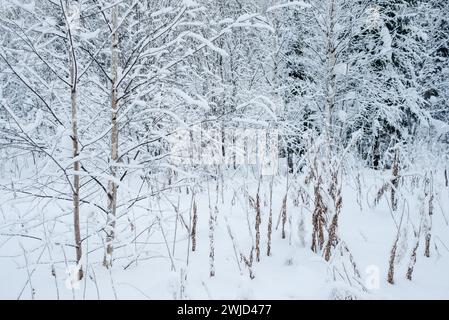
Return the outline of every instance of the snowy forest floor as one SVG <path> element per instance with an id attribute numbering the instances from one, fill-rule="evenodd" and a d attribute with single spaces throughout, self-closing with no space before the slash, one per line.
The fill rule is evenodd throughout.
<path id="1" fill-rule="evenodd" d="M 151 197 L 137 203 L 117 220 L 114 267 L 109 270 L 102 266 L 103 248 L 101 229 L 105 219 L 92 207 L 82 206 L 82 237 L 91 236 L 83 241 L 85 278 L 79 283 L 70 286 L 70 269 L 73 265 L 74 249 L 61 243 L 70 244 L 72 236 L 70 202 L 44 199 L 37 200 L 4 193 L 0 195 L 0 299 L 116 299 L 331 299 L 346 298 L 369 299 L 449 299 L 449 189 L 445 184 L 442 168 L 433 168 L 433 206 L 430 257 L 424 257 L 424 240 L 419 241 L 412 281 L 406 280 L 406 274 L 416 241 L 414 233 L 419 227 L 425 205 L 422 179 L 427 169 L 407 174 L 416 178 L 404 179 L 399 188 L 401 194 L 396 212 L 391 211 L 388 192 L 375 206 L 374 200 L 384 181 L 390 178 L 391 171 L 364 170 L 344 174 L 342 189 L 343 204 L 339 224 L 339 235 L 352 257 L 335 252 L 330 262 L 326 262 L 322 254 L 311 251 L 313 188 L 305 188 L 312 198 L 304 203 L 298 195 L 296 185 L 304 185 L 304 176 L 299 176 L 296 181 L 290 181 L 287 205 L 286 239 L 281 238 L 282 220 L 278 223 L 288 180 L 282 174 L 274 179 L 272 255 L 266 256 L 269 207 L 269 191 L 270 177 L 265 177 L 261 184 L 260 262 L 253 261 L 254 280 L 249 278 L 249 270 L 241 258 L 241 254 L 249 258 L 255 235 L 255 211 L 248 198 L 256 199 L 258 180 L 238 175 L 224 179 L 223 190 L 211 179 L 196 189 L 195 196 L 198 216 L 196 252 L 192 252 L 187 229 L 192 206 L 192 192 L 187 193 L 185 187 L 175 189 L 163 195 Z M 209 211 L 209 198 L 213 211 L 216 203 L 218 209 L 214 235 L 215 259 L 215 276 L 210 278 Z M 397 237 L 398 225 L 401 230 L 398 242 L 395 262 L 394 285 L 387 282 L 391 249 Z M 353 261 L 357 265 L 362 286 L 357 285 L 344 275 L 349 273 Z M 139 187 L 140 183 L 129 183 L 129 192 Z"/>

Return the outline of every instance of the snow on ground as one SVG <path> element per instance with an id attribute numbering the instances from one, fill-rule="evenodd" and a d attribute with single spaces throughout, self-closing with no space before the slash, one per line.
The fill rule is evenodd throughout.
<path id="1" fill-rule="evenodd" d="M 413 237 L 399 243 L 394 286 L 386 282 L 390 252 L 398 231 L 392 218 L 399 220 L 401 209 L 392 214 L 387 202 L 382 200 L 374 207 L 373 200 L 383 179 L 388 178 L 389 170 L 381 173 L 364 170 L 360 173 L 362 192 L 358 194 L 355 178 L 348 175 L 343 186 L 343 208 L 339 225 L 340 238 L 344 241 L 352 254 L 366 291 L 333 279 L 331 266 L 322 256 L 311 251 L 311 204 L 302 206 L 293 204 L 294 192 L 290 191 L 287 212 L 291 223 L 287 223 L 287 239 L 281 239 L 280 227 L 276 227 L 286 186 L 285 178 L 276 178 L 273 196 L 273 233 L 272 256 L 266 257 L 267 225 L 269 208 L 268 177 L 263 181 L 261 194 L 262 212 L 261 241 L 261 262 L 253 262 L 254 279 L 250 279 L 248 269 L 240 258 L 240 253 L 249 257 L 252 244 L 250 232 L 254 234 L 254 210 L 245 206 L 244 184 L 248 184 L 249 195 L 255 197 L 258 183 L 253 179 L 236 178 L 226 181 L 222 199 L 218 191 L 218 214 L 215 226 L 215 277 L 209 278 L 209 205 L 207 184 L 197 191 L 196 200 L 198 211 L 197 250 L 188 253 L 189 262 L 187 267 L 188 238 L 185 226 L 180 221 L 175 229 L 176 214 L 168 199 L 176 206 L 179 196 L 180 212 L 188 225 L 192 196 L 182 187 L 181 192 L 173 191 L 160 198 L 160 209 L 156 197 L 140 203 L 118 220 L 117 233 L 119 237 L 112 271 L 101 266 L 103 251 L 100 234 L 91 231 L 100 229 L 103 217 L 91 207 L 82 207 L 83 234 L 94 234 L 84 242 L 84 252 L 90 252 L 84 261 L 86 277 L 73 288 L 70 284 L 70 269 L 73 265 L 74 249 L 61 243 L 70 243 L 72 235 L 70 225 L 70 203 L 61 201 L 39 201 L 22 198 L 11 200 L 10 195 L 2 194 L 0 200 L 0 299 L 7 299 L 54 299 L 180 299 L 331 299 L 341 297 L 341 292 L 351 292 L 358 299 L 449 299 L 449 228 L 447 220 L 449 216 L 449 190 L 441 181 L 435 182 L 435 205 L 432 228 L 431 254 L 429 258 L 423 256 L 423 240 L 419 246 L 412 282 L 405 278 L 414 242 Z M 405 203 L 400 206 L 411 221 L 419 221 L 420 188 L 413 189 L 403 185 Z M 211 203 L 215 205 L 217 194 L 214 181 L 209 183 Z M 44 245 L 45 241 L 9 235 L 14 233 L 51 240 Z M 298 229 L 301 214 L 304 218 L 305 231 Z M 235 249 L 228 231 L 228 224 L 235 241 Z M 162 232 L 157 219 L 158 214 L 161 220 Z M 413 232 L 411 224 L 407 232 Z"/>

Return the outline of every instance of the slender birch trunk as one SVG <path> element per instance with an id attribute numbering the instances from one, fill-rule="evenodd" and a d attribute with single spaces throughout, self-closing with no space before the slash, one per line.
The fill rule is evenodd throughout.
<path id="1" fill-rule="evenodd" d="M 326 69 L 326 88 L 325 111 L 325 126 L 328 161 L 331 161 L 331 151 L 333 142 L 332 117 L 332 113 L 335 105 L 336 83 L 335 67 L 336 63 L 336 49 L 334 41 L 335 26 L 336 24 L 335 17 L 336 13 L 335 0 L 331 0 L 328 7 L 329 23 L 327 32 L 326 59 L 327 66 Z"/>
<path id="2" fill-rule="evenodd" d="M 210 212 L 209 221 L 209 245 L 210 243 L 209 252 L 209 276 L 214 278 L 215 274 L 215 238 L 214 240 L 215 227 L 216 213 L 212 208 L 209 182 L 207 182 L 208 201 L 209 205 L 209 214 Z M 217 207 L 217 203 L 214 210 L 218 210 Z"/>
<path id="3" fill-rule="evenodd" d="M 110 175 L 115 179 L 117 175 L 116 168 L 116 162 L 118 159 L 118 125 L 117 121 L 118 103 L 117 85 L 118 79 L 118 42 L 119 42 L 117 29 L 118 27 L 118 5 L 116 4 L 112 10 L 112 15 L 111 19 L 112 25 L 112 41 L 111 74 L 112 83 L 111 88 L 111 108 L 112 112 L 111 123 L 111 160 Z M 108 184 L 108 201 L 107 205 L 108 209 L 108 213 L 106 230 L 107 234 L 106 244 L 107 246 L 104 261 L 104 265 L 108 268 L 112 266 L 113 243 L 115 236 L 116 215 L 117 193 L 117 185 L 115 180 L 110 180 Z"/>
<path id="4" fill-rule="evenodd" d="M 270 256 L 271 254 L 271 248 L 272 228 L 272 223 L 273 225 L 272 217 L 273 197 L 273 191 L 274 173 L 271 178 L 270 186 L 270 190 L 269 201 L 270 201 L 269 206 L 269 218 L 268 222 L 267 243 L 267 256 Z"/>
<path id="5" fill-rule="evenodd" d="M 261 174 L 259 177 L 259 183 L 256 196 L 255 210 L 256 210 L 255 228 L 256 234 L 255 246 L 256 252 L 256 261 L 259 262 L 260 260 L 260 235 L 261 215 L 260 194 Z"/>
<path id="6" fill-rule="evenodd" d="M 83 272 L 82 267 L 80 263 L 82 256 L 80 225 L 80 177 L 77 173 L 80 169 L 80 162 L 75 160 L 74 165 L 74 172 L 75 172 L 73 180 L 73 207 L 74 229 L 76 249 L 76 260 L 78 267 L 79 265 L 78 279 L 81 280 L 83 276 Z M 72 140 L 73 158 L 78 157 L 79 151 L 79 147 L 77 130 L 77 97 L 76 84 L 73 84 L 71 90 L 71 96 L 72 118 Z"/>
<path id="7" fill-rule="evenodd" d="M 73 159 L 77 158 L 79 154 L 78 122 L 77 93 L 77 83 L 78 79 L 76 58 L 72 32 L 71 27 L 67 18 L 67 4 L 64 13 L 66 15 L 67 27 L 69 42 L 69 57 L 70 79 L 71 103 L 71 116 L 72 132 L 71 136 L 72 144 L 72 153 Z M 74 231 L 76 250 L 76 261 L 78 268 L 77 280 L 81 280 L 83 277 L 83 271 L 81 263 L 82 254 L 80 224 L 80 176 L 76 173 L 80 171 L 80 161 L 74 160 L 73 167 L 74 172 L 72 192 L 73 204 L 73 211 Z"/>

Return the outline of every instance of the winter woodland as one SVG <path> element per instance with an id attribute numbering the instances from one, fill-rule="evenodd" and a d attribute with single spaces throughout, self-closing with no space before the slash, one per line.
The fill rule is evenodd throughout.
<path id="1" fill-rule="evenodd" d="M 0 0 L 0 299 L 449 299 L 449 0 Z"/>

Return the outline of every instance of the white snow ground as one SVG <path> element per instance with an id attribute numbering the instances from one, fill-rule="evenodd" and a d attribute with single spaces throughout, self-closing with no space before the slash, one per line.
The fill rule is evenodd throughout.
<path id="1" fill-rule="evenodd" d="M 408 241 L 399 240 L 394 286 L 387 283 L 388 261 L 397 231 L 393 217 L 398 224 L 402 212 L 415 226 L 419 218 L 421 187 L 413 189 L 405 183 L 400 189 L 406 200 L 401 200 L 398 212 L 392 214 L 385 198 L 374 208 L 373 200 L 383 179 L 389 177 L 389 170 L 381 173 L 365 170 L 360 173 L 362 189 L 358 205 L 355 179 L 348 175 L 343 186 L 343 206 L 339 227 L 341 239 L 346 243 L 360 272 L 361 281 L 368 290 L 362 291 L 344 281 L 333 281 L 333 265 L 340 273 L 348 272 L 339 264 L 348 260 L 336 254 L 332 265 L 310 250 L 311 236 L 311 202 L 303 208 L 305 231 L 301 232 L 298 228 L 302 208 L 293 204 L 293 191 L 289 195 L 287 210 L 292 224 L 287 223 L 287 239 L 281 239 L 280 227 L 275 229 L 285 191 L 285 179 L 277 178 L 273 199 L 273 233 L 272 256 L 266 257 L 269 177 L 264 181 L 262 193 L 261 261 L 252 263 L 255 277 L 252 281 L 244 264 L 236 255 L 227 227 L 228 222 L 239 253 L 249 255 L 252 244 L 249 232 L 248 218 L 254 235 L 254 210 L 250 208 L 247 216 L 243 190 L 244 178 L 234 178 L 226 184 L 223 202 L 219 195 L 215 242 L 215 277 L 209 278 L 209 214 L 207 188 L 203 184 L 203 190 L 197 194 L 198 215 L 197 252 L 189 252 L 189 265 L 186 267 L 187 237 L 186 228 L 178 222 L 175 251 L 173 258 L 176 271 L 171 270 L 171 261 L 167 246 L 172 254 L 176 215 L 172 206 L 167 203 L 168 198 L 176 205 L 179 194 L 181 213 L 187 224 L 191 198 L 183 188 L 181 193 L 173 191 L 160 199 L 162 214 L 159 210 L 155 196 L 151 202 L 140 202 L 129 213 L 118 220 L 118 240 L 113 269 L 109 271 L 101 265 L 103 250 L 100 237 L 94 234 L 84 244 L 84 252 L 90 252 L 83 265 L 88 265 L 87 276 L 71 290 L 68 268 L 73 265 L 74 250 L 55 243 L 70 243 L 72 237 L 70 209 L 70 202 L 25 199 L 19 197 L 14 200 L 6 192 L 0 196 L 0 299 L 87 299 L 328 299 L 343 298 L 350 293 L 357 299 L 449 299 L 449 188 L 445 187 L 441 172 L 435 169 L 435 196 L 430 259 L 423 255 L 424 241 L 420 244 L 412 281 L 405 278 L 414 242 L 411 223 L 408 228 Z M 86 205 L 82 210 L 83 234 L 101 228 L 104 217 Z M 22 237 L 10 237 L 15 233 L 53 240 L 48 242 Z M 255 197 L 257 184 L 254 180 L 248 180 L 250 196 Z M 163 229 L 162 233 L 154 217 L 160 213 Z M 216 195 L 215 186 L 211 183 L 211 198 L 214 205 Z M 181 274 L 186 275 L 186 280 L 181 281 Z M 52 275 L 52 261 L 56 278 Z"/>

